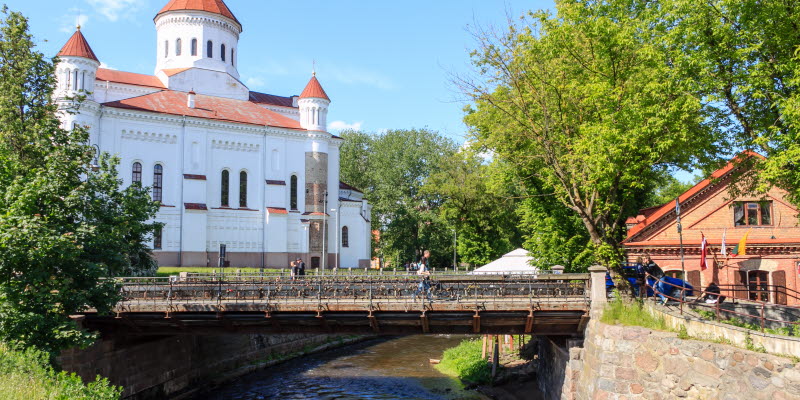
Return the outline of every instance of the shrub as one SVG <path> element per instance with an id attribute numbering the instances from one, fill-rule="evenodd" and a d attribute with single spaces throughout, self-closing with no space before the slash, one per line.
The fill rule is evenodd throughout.
<path id="1" fill-rule="evenodd" d="M 482 342 L 478 339 L 462 341 L 459 345 L 444 352 L 441 362 L 437 365 L 437 369 L 449 375 L 453 375 L 464 381 L 480 384 L 489 383 L 491 379 L 491 370 L 488 362 L 481 357 L 482 348 Z"/>

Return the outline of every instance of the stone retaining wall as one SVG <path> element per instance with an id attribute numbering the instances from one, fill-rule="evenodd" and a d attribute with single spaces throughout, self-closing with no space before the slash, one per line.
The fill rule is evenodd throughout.
<path id="1" fill-rule="evenodd" d="M 681 340 L 674 333 L 654 331 L 644 328 L 605 325 L 594 317 L 587 327 L 584 348 L 573 348 L 568 351 L 569 360 L 564 370 L 564 382 L 560 395 L 561 399 L 671 399 L 676 398 L 699 399 L 747 400 L 770 399 L 800 399 L 800 367 L 792 359 L 748 351 L 732 346 L 696 340 Z"/>
<path id="2" fill-rule="evenodd" d="M 136 341 L 102 340 L 85 350 L 67 350 L 58 359 L 64 370 L 77 373 L 81 378 L 92 380 L 97 374 L 107 378 L 112 384 L 124 386 L 123 397 L 131 399 L 156 399 L 173 398 L 207 388 L 263 366 L 271 360 L 279 359 L 293 353 L 306 351 L 324 344 L 342 342 L 344 338 L 328 335 L 290 334 L 278 335 L 239 334 L 216 336 L 178 336 L 140 339 Z"/>

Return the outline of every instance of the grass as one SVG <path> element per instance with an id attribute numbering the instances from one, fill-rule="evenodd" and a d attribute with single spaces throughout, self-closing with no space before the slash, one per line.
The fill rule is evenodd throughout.
<path id="1" fill-rule="evenodd" d="M 46 353 L 31 349 L 23 351 L 16 351 L 0 342 L 0 400 L 24 399 L 29 400 L 49 399 L 62 400 L 102 400 L 119 399 L 122 391 L 119 387 L 111 386 L 106 379 L 99 378 L 93 382 L 86 384 L 77 375 L 64 372 L 57 372 L 48 364 L 48 357 Z"/>
<path id="2" fill-rule="evenodd" d="M 641 300 L 636 300 L 632 302 L 623 301 L 619 294 L 615 293 L 614 299 L 607 304 L 600 321 L 607 324 L 617 324 L 631 326 L 639 326 L 651 329 L 666 331 L 671 331 L 663 318 L 654 316 L 643 308 L 643 304 Z"/>
<path id="3" fill-rule="evenodd" d="M 761 331 L 761 328 L 759 324 L 745 322 L 738 318 L 734 317 L 722 320 L 718 320 L 714 312 L 703 310 L 698 310 L 697 312 L 700 317 L 706 320 L 714 321 L 755 331 Z M 764 332 L 770 334 L 788 336 L 800 336 L 800 324 L 777 328 L 765 328 Z"/>
<path id="4" fill-rule="evenodd" d="M 482 341 L 478 339 L 463 340 L 458 346 L 449 349 L 444 352 L 441 362 L 436 365 L 437 370 L 445 374 L 452 376 L 457 377 L 463 381 L 479 384 L 485 384 L 491 382 L 491 370 L 488 362 L 481 357 L 481 351 Z"/>

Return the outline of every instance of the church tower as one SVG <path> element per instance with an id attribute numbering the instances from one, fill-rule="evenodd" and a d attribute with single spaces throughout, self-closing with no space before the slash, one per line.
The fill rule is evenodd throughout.
<path id="1" fill-rule="evenodd" d="M 299 97 L 298 103 L 301 127 L 308 130 L 320 131 L 327 132 L 327 112 L 331 101 L 314 74 Z"/>
<path id="2" fill-rule="evenodd" d="M 80 30 L 80 26 L 78 26 L 75 32 L 61 49 L 58 54 L 60 61 L 56 67 L 57 87 L 55 94 L 56 99 L 64 99 L 68 97 L 74 97 L 78 95 L 85 95 L 87 100 L 94 100 L 93 96 L 95 77 L 100 64 L 98 59 Z"/>

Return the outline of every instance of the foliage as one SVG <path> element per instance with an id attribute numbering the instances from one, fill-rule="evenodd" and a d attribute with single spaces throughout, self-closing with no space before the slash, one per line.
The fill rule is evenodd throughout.
<path id="1" fill-rule="evenodd" d="M 93 382 L 86 384 L 77 375 L 64 372 L 56 372 L 48 363 L 48 355 L 40 350 L 28 349 L 24 351 L 14 351 L 4 344 L 0 343 L 0 399 L 46 399 L 69 400 L 104 400 L 119 399 L 122 392 L 121 388 L 110 385 L 107 380 L 99 377 Z"/>
<path id="2" fill-rule="evenodd" d="M 144 188 L 135 187 L 119 190 L 121 182 L 116 176 L 116 159 L 104 154 L 96 158 L 94 148 L 88 144 L 88 131 L 82 126 L 69 131 L 62 128 L 56 113 L 72 112 L 74 108 L 59 108 L 59 104 L 51 100 L 55 84 L 54 63 L 35 50 L 26 19 L 21 14 L 2 9 L 6 19 L 0 25 L 0 208 L 4 211 L 0 217 L 0 340 L 24 346 L 34 346 L 53 354 L 64 347 L 89 344 L 94 335 L 81 331 L 68 316 L 89 307 L 106 313 L 116 301 L 117 291 L 113 282 L 102 279 L 112 275 L 154 270 L 155 265 L 144 243 L 157 224 L 146 222 L 154 217 L 158 205 L 151 202 Z M 98 164 L 97 170 L 89 167 L 94 163 Z M 80 99 L 70 103 L 75 106 Z"/>
<path id="3" fill-rule="evenodd" d="M 708 0 L 700 2 L 689 0 L 672 0 L 653 4 L 655 24 L 661 24 L 670 47 L 669 58 L 680 72 L 679 78 L 693 85 L 689 88 L 704 100 L 704 116 L 731 137 L 737 148 L 756 149 L 767 156 L 767 160 L 755 160 L 758 173 L 752 175 L 751 189 L 765 190 L 771 183 L 790 191 L 789 199 L 800 205 L 800 97 L 797 89 L 800 77 L 800 60 L 797 53 L 797 45 L 800 40 L 800 29 L 796 22 L 800 16 L 800 8 L 795 3 L 781 0 Z"/>
<path id="4" fill-rule="evenodd" d="M 622 299 L 618 292 L 615 292 L 614 299 L 607 304 L 604 310 L 600 321 L 607 324 L 618 324 L 630 326 L 639 326 L 657 330 L 668 331 L 669 329 L 663 317 L 654 316 L 643 308 L 643 304 L 641 300 L 635 300 L 631 301 Z"/>
<path id="5" fill-rule="evenodd" d="M 459 345 L 444 352 L 441 362 L 435 367 L 445 373 L 455 376 L 464 381 L 479 384 L 489 383 L 491 380 L 491 370 L 488 362 L 481 357 L 482 349 L 482 343 L 480 339 L 463 340 Z"/>
<path id="6" fill-rule="evenodd" d="M 500 35 L 478 32 L 480 48 L 473 52 L 473 62 L 485 82 L 479 83 L 464 79 L 458 82 L 465 93 L 474 100 L 465 119 L 478 143 L 493 151 L 497 157 L 519 169 L 531 186 L 539 186 L 580 218 L 597 258 L 606 265 L 615 265 L 620 256 L 620 242 L 624 234 L 626 216 L 635 214 L 644 202 L 647 192 L 669 167 L 688 168 L 696 161 L 709 159 L 716 151 L 717 138 L 704 120 L 701 103 L 665 60 L 665 50 L 658 31 L 647 20 L 648 9 L 639 2 L 621 0 L 605 2 L 585 1 L 558 2 L 556 17 L 544 12 L 531 13 L 521 24 L 510 26 L 507 33 Z"/>
<path id="7" fill-rule="evenodd" d="M 656 186 L 648 194 L 647 199 L 643 206 L 648 207 L 654 207 L 661 206 L 669 202 L 674 202 L 676 198 L 694 186 L 700 179 L 696 176 L 692 182 L 682 182 L 670 174 L 665 171 L 660 179 L 656 182 Z"/>
<path id="8" fill-rule="evenodd" d="M 685 325 L 681 324 L 678 330 L 677 336 L 679 339 L 686 340 L 691 339 L 691 337 L 688 333 L 688 331 Z"/>

